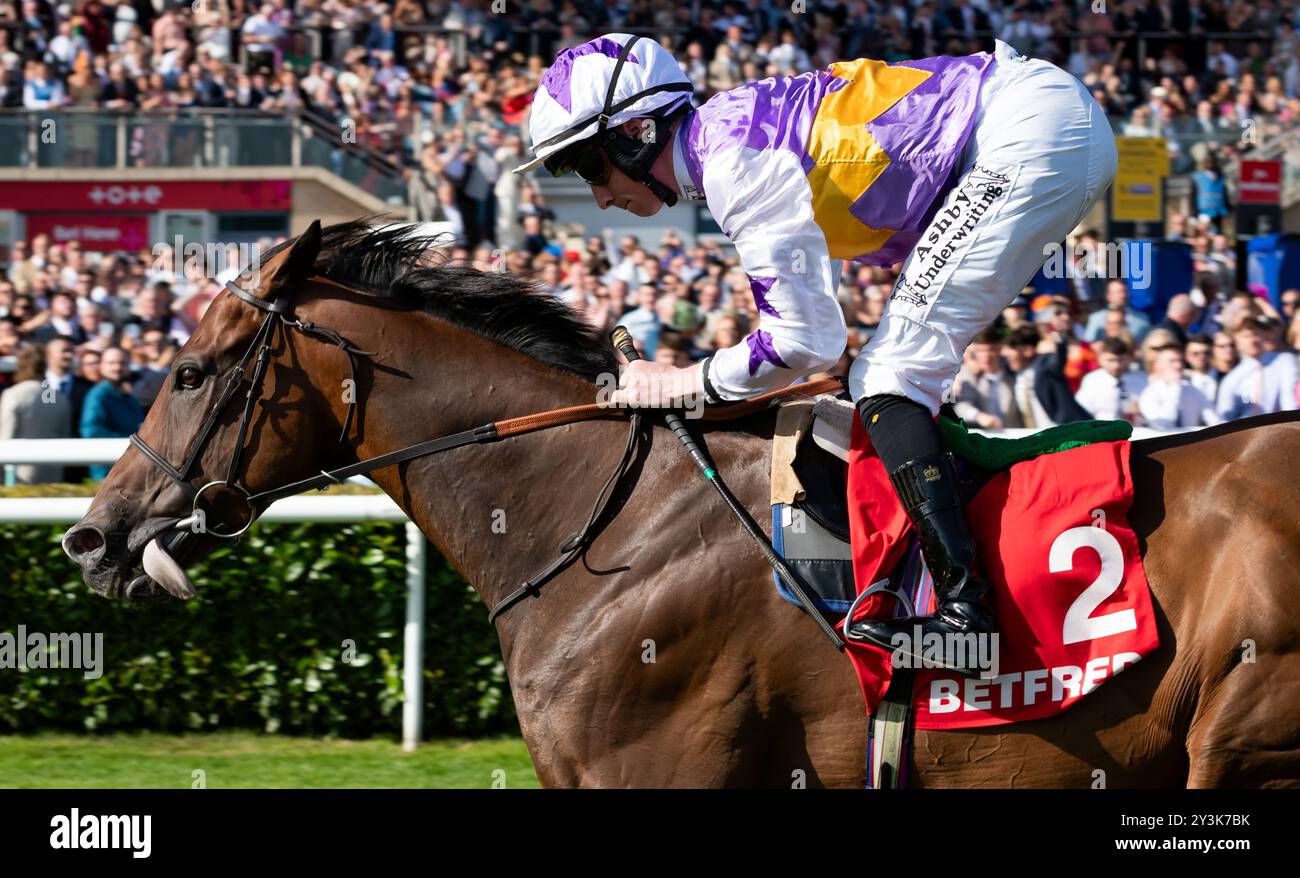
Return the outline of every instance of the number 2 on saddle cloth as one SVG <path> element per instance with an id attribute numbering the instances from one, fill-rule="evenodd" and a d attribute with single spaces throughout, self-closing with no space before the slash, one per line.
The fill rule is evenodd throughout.
<path id="1" fill-rule="evenodd" d="M 1002 724 L 1051 716 L 1066 709 L 1126 667 L 1157 650 L 1159 643 L 1150 592 L 1135 534 L 1127 520 L 1133 497 L 1128 441 L 1110 441 L 1041 455 L 994 474 L 966 505 L 983 572 L 992 584 L 1000 631 L 982 677 L 967 677 L 939 668 L 918 668 L 914 690 L 915 728 L 950 729 Z M 848 499 L 857 592 L 890 575 L 909 549 L 913 530 L 862 427 L 855 419 L 849 470 Z M 890 652 L 850 640 L 847 651 L 861 682 L 868 712 L 873 712 L 887 691 L 894 670 Z M 858 603 L 853 619 L 903 616 L 898 599 L 879 591 Z M 934 611 L 933 593 L 922 587 L 911 595 L 922 615 Z"/>

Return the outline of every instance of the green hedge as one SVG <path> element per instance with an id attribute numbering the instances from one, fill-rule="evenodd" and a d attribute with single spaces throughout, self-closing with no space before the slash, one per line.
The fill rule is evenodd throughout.
<path id="1" fill-rule="evenodd" d="M 171 731 L 244 728 L 293 733 L 355 737 L 394 733 L 400 728 L 402 636 L 405 608 L 405 532 L 402 524 L 369 523 L 348 525 L 261 524 L 236 545 L 221 547 L 189 570 L 199 596 L 186 603 L 168 601 L 136 608 L 92 595 L 58 546 L 63 527 L 0 524 L 0 630 L 14 632 L 21 622 L 29 632 L 103 632 L 103 677 L 87 681 L 80 670 L 0 669 L 0 731 L 153 729 Z M 425 655 L 425 733 L 475 734 L 518 729 L 494 629 L 487 624 L 484 606 L 469 586 L 433 550 L 429 551 Z M 344 663 L 344 641 L 355 642 L 355 655 Z"/>

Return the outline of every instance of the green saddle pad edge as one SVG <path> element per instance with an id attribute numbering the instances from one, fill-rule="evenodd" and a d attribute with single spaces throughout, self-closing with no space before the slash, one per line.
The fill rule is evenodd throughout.
<path id="1" fill-rule="evenodd" d="M 1100 442 L 1127 440 L 1132 436 L 1133 424 L 1123 420 L 1092 420 L 1075 422 L 1054 426 L 1028 436 L 1013 439 L 988 437 L 971 432 L 964 423 L 941 415 L 938 420 L 941 434 L 946 445 L 954 454 L 986 470 L 995 471 L 1006 469 L 1014 464 L 1040 456 Z"/>

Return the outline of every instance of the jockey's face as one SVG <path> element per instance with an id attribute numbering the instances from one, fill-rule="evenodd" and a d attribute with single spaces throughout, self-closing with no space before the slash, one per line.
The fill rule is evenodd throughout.
<path id="1" fill-rule="evenodd" d="M 657 214 L 664 204 L 646 185 L 633 180 L 618 168 L 612 167 L 608 182 L 603 185 L 593 185 L 591 189 L 597 204 L 602 210 L 611 207 L 617 207 L 642 217 L 649 217 Z"/>
<path id="2" fill-rule="evenodd" d="M 592 185 L 593 196 L 601 210 L 612 206 L 621 208 L 641 217 L 649 217 L 658 213 L 665 203 L 645 185 L 632 179 L 619 169 L 611 166 L 610 178 L 605 185 Z M 664 148 L 651 167 L 651 174 L 664 185 L 676 191 L 675 177 L 672 168 L 672 148 Z M 645 135 L 650 120 L 637 118 L 629 120 L 621 125 L 619 130 L 627 137 L 638 138 Z M 668 136 L 673 138 L 680 123 L 680 119 L 673 123 Z"/>

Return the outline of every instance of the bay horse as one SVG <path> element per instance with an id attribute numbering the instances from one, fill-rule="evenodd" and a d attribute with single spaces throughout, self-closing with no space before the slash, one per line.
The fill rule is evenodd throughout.
<path id="1" fill-rule="evenodd" d="M 113 598 L 165 596 L 140 570 L 147 547 L 192 513 L 196 492 L 233 471 L 253 495 L 347 464 L 496 420 L 593 402 L 596 376 L 616 371 L 614 353 L 562 304 L 513 276 L 428 259 L 431 243 L 406 230 L 352 224 L 311 230 L 278 248 L 216 299 L 182 351 L 134 446 L 118 461 L 64 544 L 93 591 Z M 643 439 L 610 514 L 582 559 L 495 620 L 521 728 L 542 785 L 550 787 L 863 787 L 866 720 L 855 674 L 804 613 L 777 597 L 767 565 L 663 424 L 647 413 Z M 1300 785 L 1300 453 L 1300 421 L 1282 414 L 1132 445 L 1136 503 L 1132 512 L 1156 608 L 1161 648 L 1055 719 L 959 732 L 917 731 L 909 781 L 916 787 L 1091 787 L 1139 787 Z M 407 460 L 371 474 L 492 607 L 558 554 L 624 456 L 627 419 L 575 423 Z M 694 431 L 754 519 L 767 523 L 769 445 L 775 417 L 766 411 L 729 424 L 694 422 Z M 253 350 L 274 303 L 285 301 L 300 326 L 336 332 L 282 331 L 268 339 L 264 380 L 235 379 L 240 393 L 200 430 L 241 357 Z M 203 535 L 152 565 L 182 565 L 209 550 L 216 538 Z"/>

